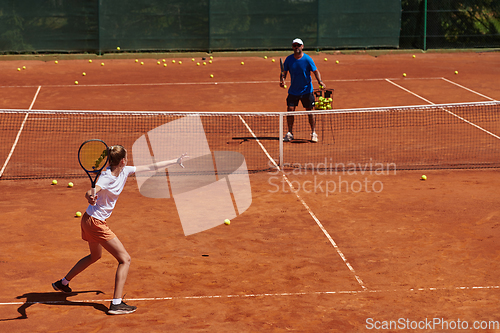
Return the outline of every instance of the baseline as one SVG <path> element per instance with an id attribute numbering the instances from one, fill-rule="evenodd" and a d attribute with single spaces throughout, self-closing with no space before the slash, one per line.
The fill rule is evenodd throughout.
<path id="1" fill-rule="evenodd" d="M 226 84 L 230 85 L 237 84 L 275 84 L 280 82 L 277 80 L 268 80 L 264 81 L 227 81 L 205 82 L 173 82 L 151 83 L 130 83 L 108 84 L 82 84 L 76 85 L 72 84 L 60 85 L 44 85 L 43 87 L 47 88 L 70 87 L 105 87 L 148 86 L 173 86 L 177 85 L 181 86 L 186 85 L 203 85 Z M 392 80 L 394 81 L 403 79 L 400 78 L 373 78 L 369 79 L 326 79 L 325 82 L 359 82 Z M 443 77 L 429 77 L 427 78 L 406 78 L 403 80 L 441 80 Z M 15 88 L 38 87 L 37 85 L 17 85 L 13 86 L 0 86 L 0 88 Z"/>
<path id="2" fill-rule="evenodd" d="M 401 293 L 443 291 L 454 291 L 477 290 L 491 290 L 500 289 L 500 286 L 496 285 L 497 286 L 461 286 L 449 288 L 429 287 L 425 288 L 395 289 L 377 290 L 367 290 L 369 289 L 359 290 L 323 291 L 312 292 L 276 293 L 239 294 L 219 295 L 191 296 L 175 296 L 159 297 L 137 298 L 127 298 L 127 301 L 158 301 L 177 300 L 200 299 L 246 298 L 276 297 L 297 296 L 337 295 L 344 294 L 396 293 Z M 36 304 L 41 302 L 35 301 L 31 302 L 4 302 L 0 303 L 0 306 L 30 304 Z M 110 299 L 100 299 L 78 300 L 78 302 L 90 303 L 105 302 L 112 301 L 111 297 Z M 43 304 L 64 304 L 68 301 L 44 301 Z"/>

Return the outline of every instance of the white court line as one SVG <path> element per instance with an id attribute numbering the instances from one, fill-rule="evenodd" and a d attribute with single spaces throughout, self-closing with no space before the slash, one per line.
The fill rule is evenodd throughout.
<path id="1" fill-rule="evenodd" d="M 336 295 L 359 295 L 375 293 L 412 293 L 417 292 L 456 291 L 464 291 L 469 290 L 473 291 L 484 290 L 491 290 L 500 289 L 500 286 L 474 286 L 470 287 L 466 286 L 459 286 L 461 287 L 443 288 L 436 287 L 401 289 L 373 290 L 356 290 L 334 291 L 303 292 L 287 293 L 273 293 L 241 294 L 216 295 L 196 296 L 181 296 L 159 297 L 129 298 L 125 300 L 134 302 L 141 301 L 158 301 L 181 300 L 206 299 L 249 298 L 278 297 L 303 296 Z M 24 302 L 20 301 L 12 302 L 2 302 L 0 305 L 5 305 L 42 304 L 66 304 L 70 302 L 95 303 L 108 302 L 112 301 L 112 297 L 108 299 L 92 299 L 84 300 L 76 299 L 73 301 L 69 300 L 53 301 L 31 301 Z"/>
<path id="2" fill-rule="evenodd" d="M 496 139 L 500 139 L 500 136 L 497 135 L 477 125 L 458 115 L 450 111 L 445 108 L 440 108 L 443 110 L 451 115 L 452 115 L 463 121 L 476 128 L 496 138 Z M 432 105 L 436 105 L 436 104 L 413 92 L 393 82 L 392 82 L 388 79 L 386 79 L 386 81 L 407 92 L 423 100 Z"/>
<path id="3" fill-rule="evenodd" d="M 21 134 L 29 115 L 29 111 L 28 113 L 26 113 L 25 117 L 17 134 L 16 138 L 9 154 L 1 170 L 0 171 L 0 178 L 1 178 L 11 158 L 16 147 Z M 36 93 L 28 110 L 31 110 L 41 89 L 41 85 L 40 87 L 39 85 Z"/>
<path id="4" fill-rule="evenodd" d="M 447 79 L 443 77 L 442 76 L 442 80 L 444 80 L 463 89 L 467 90 L 473 93 L 490 100 L 492 101 L 496 101 L 496 100 L 492 98 L 475 91 L 459 84 Z"/>
<path id="5" fill-rule="evenodd" d="M 222 85 L 227 84 L 231 85 L 238 84 L 278 84 L 280 80 L 272 80 L 270 81 L 240 81 L 208 82 L 169 82 L 147 83 L 134 83 L 112 84 L 82 84 L 76 85 L 72 84 L 62 85 L 44 85 L 45 88 L 52 88 L 71 87 L 75 88 L 88 87 L 105 87 L 146 86 L 164 86 L 187 85 L 211 85 L 220 84 Z M 387 78 L 374 78 L 370 79 L 355 79 L 323 80 L 326 82 L 359 82 L 382 81 L 387 80 Z M 427 78 L 404 78 L 404 80 L 440 80 L 443 77 L 429 77 Z M 0 86 L 0 88 L 21 88 L 38 87 L 36 86 L 25 85 L 27 86 Z M 402 78 L 390 78 L 388 79 L 394 81 L 399 80 L 403 80 Z"/>
<path id="6" fill-rule="evenodd" d="M 319 227 L 328 239 L 336 251 L 355 278 L 364 291 L 367 289 L 362 280 L 356 273 L 354 269 L 336 243 L 314 213 L 302 198 L 292 184 L 286 175 L 271 157 L 265 148 L 257 137 L 253 131 L 244 120 L 241 116 L 239 116 L 241 120 L 255 139 L 268 158 L 282 175 L 286 182 L 298 199 L 306 209 L 310 215 L 315 221 Z"/>

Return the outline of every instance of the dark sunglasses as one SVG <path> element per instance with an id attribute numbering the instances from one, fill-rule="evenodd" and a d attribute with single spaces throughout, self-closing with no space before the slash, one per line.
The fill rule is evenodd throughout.
<path id="1" fill-rule="evenodd" d="M 294 47 L 298 47 L 302 45 L 302 44 L 295 43 L 291 45 Z"/>

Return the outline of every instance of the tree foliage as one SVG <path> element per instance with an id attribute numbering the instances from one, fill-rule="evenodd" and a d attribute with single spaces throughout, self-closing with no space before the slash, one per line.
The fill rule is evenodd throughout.
<path id="1" fill-rule="evenodd" d="M 402 47 L 413 47 L 422 48 L 424 32 L 427 38 L 427 44 L 429 48 L 439 48 L 454 47 L 458 48 L 469 47 L 500 47 L 500 0 L 427 0 L 427 30 L 424 31 L 425 8 L 425 0 L 402 0 L 402 6 L 403 10 L 401 35 Z"/>

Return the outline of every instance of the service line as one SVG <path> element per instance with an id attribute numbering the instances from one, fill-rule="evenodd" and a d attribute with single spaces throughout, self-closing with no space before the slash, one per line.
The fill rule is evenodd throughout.
<path id="1" fill-rule="evenodd" d="M 482 94 L 478 92 L 461 85 L 445 78 L 443 76 L 441 79 L 447 82 L 457 86 L 468 91 L 469 91 L 482 97 L 488 99 L 492 101 L 496 101 L 496 100 L 492 98 Z"/>

